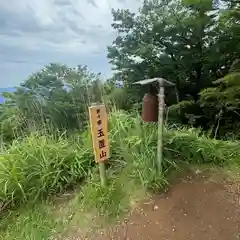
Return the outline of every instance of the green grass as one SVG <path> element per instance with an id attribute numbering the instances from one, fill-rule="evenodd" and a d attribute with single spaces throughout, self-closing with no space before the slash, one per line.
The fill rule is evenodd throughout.
<path id="1" fill-rule="evenodd" d="M 17 212 L 12 212 L 12 215 L 6 216 L 1 220 L 0 233 L 0 239 L 5 240 L 41 240 L 48 239 L 58 230 L 61 225 L 59 221 L 58 223 L 52 216 L 50 207 L 46 204 L 37 204 L 37 205 L 29 207 L 22 209 Z"/>
<path id="2" fill-rule="evenodd" d="M 91 166 L 91 157 L 92 155 L 90 149 L 85 149 L 76 142 L 71 142 L 63 136 L 42 136 L 37 134 L 33 134 L 21 141 L 14 141 L 12 145 L 4 152 L 0 156 L 0 198 L 2 202 L 9 203 L 9 207 L 15 207 L 23 203 L 32 202 L 36 201 L 50 195 L 60 192 L 68 188 L 73 186 L 87 176 L 89 167 Z"/>
<path id="3" fill-rule="evenodd" d="M 173 131 L 167 131 L 164 138 L 165 140 L 165 148 L 164 152 L 165 156 L 174 159 L 180 159 L 191 164 L 200 164 L 211 163 L 220 166 L 230 166 L 234 164 L 240 165 L 240 154 L 239 141 L 227 141 L 211 139 L 201 134 L 193 129 L 180 129 Z"/>
<path id="4" fill-rule="evenodd" d="M 101 186 L 97 175 L 93 177 L 89 183 L 84 186 L 79 195 L 79 202 L 84 210 L 85 211 L 93 211 L 96 215 L 104 216 L 105 220 L 120 217 L 131 209 L 133 202 L 137 201 L 138 198 L 142 198 L 146 193 L 145 189 L 132 178 L 128 171 L 124 170 L 119 174 L 113 174 L 112 172 L 108 172 L 108 184 L 105 188 Z"/>
<path id="5" fill-rule="evenodd" d="M 173 169 L 177 169 L 179 164 L 183 161 L 192 164 L 198 164 L 213 163 L 220 166 L 236 164 L 240 164 L 239 156 L 240 156 L 239 142 L 214 140 L 200 135 L 200 133 L 194 130 L 183 129 L 166 131 L 164 137 L 164 153 L 163 172 L 160 176 L 156 171 L 157 126 L 154 124 L 143 124 L 139 118 L 120 111 L 117 111 L 110 114 L 110 129 L 111 159 L 109 160 L 110 170 L 113 179 L 117 178 L 127 166 L 128 171 L 124 176 L 139 185 L 146 189 L 157 190 L 163 188 L 167 183 L 167 176 Z M 89 178 L 95 170 L 93 170 L 94 161 L 92 148 L 90 131 L 86 131 L 79 137 L 74 136 L 70 139 L 63 135 L 42 135 L 35 133 L 19 141 L 14 141 L 10 147 L 0 155 L 0 197 L 1 201 L 4 205 L 9 204 L 10 208 L 39 200 L 71 188 L 80 182 Z"/>
<path id="6" fill-rule="evenodd" d="M 207 164 L 225 169 L 236 167 L 238 169 L 240 162 L 240 157 L 239 141 L 221 141 L 208 138 L 195 130 L 189 129 L 167 130 L 164 135 L 164 154 L 163 171 L 160 176 L 156 170 L 157 125 L 153 124 L 143 124 L 138 117 L 119 111 L 115 111 L 109 115 L 109 130 L 111 149 L 111 158 L 108 163 L 107 175 L 108 179 L 108 186 L 103 189 L 100 185 L 98 169 L 94 162 L 90 131 L 86 131 L 79 136 L 71 136 L 73 137 L 33 134 L 20 141 L 16 141 L 4 152 L 0 156 L 0 195 L 2 204 L 10 202 L 8 206 L 14 216 L 1 220 L 1 232 L 2 239 L 48 239 L 56 232 L 65 232 L 72 226 L 80 226 L 87 213 L 91 215 L 104 217 L 105 220 L 109 220 L 119 218 L 131 210 L 137 201 L 142 199 L 152 192 L 160 191 L 167 186 L 171 174 L 181 169 L 183 165 L 203 165 Z M 80 186 L 73 199 L 65 205 L 66 211 L 60 218 L 53 214 L 52 204 L 38 204 L 32 209 L 32 203 L 49 198 L 76 186 Z M 40 223 L 40 228 L 33 227 Z M 18 210 L 23 207 L 24 211 Z"/>

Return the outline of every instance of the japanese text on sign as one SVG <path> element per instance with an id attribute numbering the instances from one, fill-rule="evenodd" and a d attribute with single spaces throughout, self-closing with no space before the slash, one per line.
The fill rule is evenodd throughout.
<path id="1" fill-rule="evenodd" d="M 110 156 L 109 150 L 108 131 L 108 121 L 106 109 L 104 105 L 95 105 L 97 106 L 93 106 L 89 107 L 89 111 L 91 127 L 92 136 L 94 152 L 95 154 L 95 158 L 96 162 L 101 162 L 107 160 Z"/>

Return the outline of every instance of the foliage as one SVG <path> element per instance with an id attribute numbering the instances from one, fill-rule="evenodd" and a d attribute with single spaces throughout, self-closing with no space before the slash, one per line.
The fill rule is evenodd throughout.
<path id="1" fill-rule="evenodd" d="M 184 129 L 182 130 L 178 130 L 173 132 L 166 133 L 166 137 L 165 148 L 172 149 L 171 153 L 171 157 L 176 160 L 177 159 L 189 162 L 189 163 L 202 164 L 208 163 L 213 164 L 219 165 L 219 166 L 235 164 L 240 164 L 240 159 L 239 157 L 240 151 L 238 146 L 240 142 L 227 141 L 219 140 L 215 140 L 199 134 L 196 130 L 188 130 Z M 166 155 L 170 154 L 166 151 Z"/>
<path id="2" fill-rule="evenodd" d="M 237 60 L 231 65 L 231 72 L 224 77 L 216 81 L 215 80 L 216 87 L 208 88 L 203 90 L 200 94 L 200 98 L 199 103 L 205 114 L 208 123 L 213 125 L 214 136 L 220 135 L 221 136 L 225 135 L 224 133 L 234 132 L 239 137 L 236 131 L 238 129 L 240 120 L 240 116 L 239 112 L 240 108 L 240 86 L 239 61 Z"/>
<path id="3" fill-rule="evenodd" d="M 175 83 L 179 93 L 180 101 L 190 96 L 197 100 L 197 94 L 205 87 L 211 85 L 211 82 L 228 71 L 230 65 L 239 55 L 239 36 L 233 35 L 232 30 L 236 33 L 240 31 L 239 25 L 232 20 L 233 16 L 229 13 L 230 7 L 223 10 L 219 4 L 215 4 L 212 0 L 202 1 L 194 0 L 184 1 L 180 0 L 176 1 L 153 1 L 149 0 L 144 2 L 138 14 L 131 13 L 129 10 L 121 10 L 113 11 L 113 27 L 119 35 L 108 49 L 109 52 L 108 57 L 117 70 L 121 72 L 128 82 L 133 82 L 146 76 L 151 77 L 164 77 Z M 222 53 L 229 53 L 225 55 Z"/>
<path id="4" fill-rule="evenodd" d="M 221 166 L 240 165 L 239 150 L 239 142 L 223 141 L 210 139 L 194 129 L 187 129 L 167 130 L 164 135 L 164 163 L 163 161 L 164 174 L 160 176 L 157 174 L 155 164 L 156 154 L 157 136 L 156 125 L 143 125 L 136 116 L 127 114 L 123 112 L 115 112 L 111 114 L 111 145 L 113 151 L 111 161 L 113 165 L 108 173 L 108 188 L 101 188 L 98 177 L 93 174 L 86 185 L 81 189 L 80 200 L 86 212 L 96 210 L 101 216 L 114 217 L 118 216 L 127 211 L 131 208 L 131 202 L 137 194 L 136 190 L 140 191 L 140 195 L 145 194 L 147 190 L 158 191 L 163 188 L 168 184 L 168 178 L 170 173 L 173 169 L 177 170 L 181 168 L 182 163 L 197 164 L 209 164 Z M 114 168 L 117 164 L 118 168 Z"/>
<path id="5" fill-rule="evenodd" d="M 22 132 L 27 133 L 32 131 L 44 129 L 53 133 L 56 129 L 63 130 L 69 129 L 67 130 L 83 129 L 87 123 L 88 114 L 87 107 L 93 102 L 100 102 L 102 98 L 103 85 L 98 74 L 93 74 L 85 67 L 79 66 L 75 69 L 68 68 L 67 66 L 58 64 L 50 64 L 38 72 L 33 74 L 13 93 L 5 93 L 6 102 L 1 105 L 0 118 L 2 127 L 3 137 L 7 139 L 13 139 L 14 136 L 22 136 Z"/>
<path id="6" fill-rule="evenodd" d="M 224 139 L 228 138 L 230 135 L 231 139 L 235 134 L 235 138 L 239 138 L 238 129 L 240 122 L 240 116 L 239 112 L 240 108 L 240 89 L 239 60 L 236 60 L 232 65 L 228 74 L 214 82 L 215 86 L 203 89 L 200 93 L 200 97 L 198 102 L 188 101 L 182 101 L 177 104 L 169 106 L 168 116 L 168 120 L 174 123 L 187 124 L 196 127 L 201 127 L 206 130 L 211 129 L 212 131 L 211 136 L 214 137 L 220 136 Z"/>
<path id="7" fill-rule="evenodd" d="M 70 68 L 64 65 L 52 64 L 33 74 L 13 93 L 3 93 L 7 101 L 0 106 L 1 140 L 0 171 L 0 208 L 10 208 L 42 199 L 72 187 L 81 180 L 88 180 L 81 191 L 81 201 L 86 209 L 94 209 L 109 216 L 121 214 L 123 206 L 129 206 L 131 194 L 137 185 L 142 191 L 149 190 L 157 191 L 167 185 L 169 172 L 178 168 L 182 162 L 195 164 L 210 163 L 222 166 L 240 163 L 239 142 L 218 140 L 207 137 L 200 131 L 189 129 L 166 129 L 164 136 L 164 153 L 163 172 L 160 176 L 156 170 L 157 125 L 143 123 L 134 108 L 138 108 L 145 89 L 131 86 L 133 82 L 148 77 L 163 77 L 175 83 L 180 102 L 178 102 L 173 91 L 167 90 L 166 101 L 168 106 L 167 117 L 167 124 L 177 123 L 207 130 L 212 129 L 211 137 L 221 136 L 225 139 L 234 137 L 239 138 L 237 130 L 240 126 L 240 90 L 239 59 L 240 47 L 239 6 L 230 0 L 225 0 L 225 9 L 215 1 L 185 0 L 169 1 L 153 0 L 146 0 L 137 14 L 124 10 L 113 11 L 113 27 L 119 35 L 108 49 L 108 58 L 117 71 L 113 78 L 103 83 L 99 74 L 93 74 L 85 67 Z M 97 170 L 94 166 L 91 137 L 88 127 L 88 114 L 87 107 L 93 102 L 103 102 L 109 107 L 109 129 L 111 149 L 111 159 L 108 163 L 109 189 L 100 188 Z M 115 79 L 124 78 L 124 88 L 116 88 Z M 124 109 L 129 113 L 117 110 Z"/>
<path id="8" fill-rule="evenodd" d="M 166 131 L 164 139 L 164 152 L 163 175 L 159 175 L 156 170 L 156 156 L 157 134 L 156 125 L 142 124 L 140 119 L 120 111 L 117 111 L 110 114 L 110 125 L 111 159 L 109 172 L 112 176 L 111 179 L 117 178 L 119 182 L 113 180 L 112 190 L 112 194 L 115 195 L 114 191 L 119 192 L 120 187 L 124 179 L 128 182 L 132 182 L 146 189 L 158 190 L 164 187 L 167 183 L 166 177 L 168 172 L 179 167 L 180 161 L 186 161 L 190 163 L 213 163 L 220 165 L 235 163 L 240 163 L 238 142 L 227 142 L 209 139 L 193 131 L 185 130 L 180 130 Z M 10 206 L 17 206 L 22 203 L 31 202 L 62 191 L 74 185 L 81 180 L 85 179 L 92 171 L 93 175 L 96 170 L 92 170 L 93 160 L 90 131 L 86 131 L 79 140 L 75 138 L 70 139 L 63 136 L 39 135 L 33 134 L 20 141 L 14 141 L 10 147 L 1 153 L 0 172 L 0 183 L 1 187 L 0 195 L 2 204 L 10 204 Z M 95 185 L 88 186 L 93 190 L 85 190 L 90 194 L 97 194 L 101 199 L 111 196 L 102 190 L 95 190 L 100 187 L 96 183 L 96 178 L 94 174 Z"/>
<path id="9" fill-rule="evenodd" d="M 167 120 L 171 123 L 177 123 L 186 125 L 195 126 L 195 127 L 199 126 L 199 120 L 201 120 L 203 114 L 200 108 L 194 101 L 189 101 L 186 100 L 182 101 L 177 104 L 171 105 L 168 110 Z"/>
<path id="10" fill-rule="evenodd" d="M 108 102 L 108 106 L 111 107 L 116 107 L 117 109 L 130 110 L 131 110 L 133 105 L 133 101 L 131 99 L 131 95 L 130 97 L 126 90 L 127 89 L 118 88 L 114 88 L 113 90 L 112 88 L 111 94 L 110 92 L 108 96 L 107 94 L 106 101 Z"/>
<path id="11" fill-rule="evenodd" d="M 213 137 L 217 126 L 217 121 L 215 116 L 219 114 L 219 104 L 230 104 L 231 112 L 233 107 L 233 102 L 229 103 L 230 99 L 226 99 L 226 95 L 231 95 L 232 90 L 228 87 L 225 93 L 213 88 L 214 82 L 219 79 L 234 78 L 236 79 L 238 74 L 232 74 L 225 76 L 229 71 L 234 72 L 237 64 L 237 60 L 240 56 L 240 43 L 239 4 L 235 1 L 231 0 L 219 1 L 208 0 L 204 1 L 196 0 L 179 0 L 175 1 L 151 0 L 145 0 L 138 13 L 133 13 L 128 10 L 119 9 L 113 12 L 113 22 L 112 26 L 118 35 L 111 45 L 108 48 L 108 57 L 116 70 L 115 76 L 122 76 L 132 90 L 132 93 L 136 95 L 135 99 L 142 99 L 137 97 L 142 96 L 140 92 L 134 90 L 130 84 L 146 77 L 163 77 L 175 83 L 181 104 L 177 102 L 175 96 L 167 89 L 166 102 L 168 105 L 177 104 L 169 107 L 169 120 L 195 126 L 200 126 L 204 129 L 209 129 L 213 128 Z M 234 125 L 238 125 L 239 118 L 231 115 L 226 117 L 227 119 L 219 123 L 223 126 L 233 118 Z M 212 96 L 207 103 L 204 96 L 208 96 Z M 238 97 L 234 93 L 231 100 Z M 235 60 L 235 67 L 231 66 Z M 217 131 L 219 136 L 221 131 Z M 238 107 L 234 106 L 235 111 Z M 211 101 L 215 95 L 214 101 Z M 228 127 L 231 131 L 231 126 Z"/>
<path id="12" fill-rule="evenodd" d="M 113 10 L 113 28 L 118 36 L 108 48 L 108 58 L 116 71 L 111 79 L 103 83 L 99 74 L 95 74 L 89 71 L 86 66 L 79 66 L 75 68 L 70 68 L 65 65 L 53 63 L 46 66 L 41 70 L 33 74 L 13 93 L 5 93 L 6 102 L 0 105 L 1 140 L 8 142 L 17 137 L 28 134 L 32 131 L 45 129 L 49 134 L 57 130 L 70 132 L 84 130 L 87 124 L 87 108 L 90 103 L 104 101 L 110 109 L 115 108 L 131 111 L 132 108 L 139 108 L 139 104 L 142 99 L 145 89 L 131 84 L 146 77 L 163 77 L 175 83 L 180 103 L 176 99 L 175 93 L 169 89 L 166 90 L 166 103 L 169 107 L 169 120 L 204 128 L 216 130 L 218 119 L 214 116 L 219 115 L 219 101 L 226 100 L 223 92 L 210 105 L 205 97 L 218 94 L 218 88 L 214 90 L 214 82 L 219 79 L 233 78 L 232 74 L 225 76 L 229 72 L 236 72 L 240 50 L 239 4 L 232 0 L 217 1 L 209 0 L 204 1 L 196 0 L 179 0 L 175 1 L 167 0 L 145 0 L 136 14 L 124 9 Z M 220 121 L 221 129 L 232 119 L 232 114 Z M 124 83 L 124 88 L 116 88 L 115 83 L 116 79 L 122 79 Z M 234 120 L 233 126 L 238 126 L 238 118 L 235 113 Z M 235 66 L 230 66 L 235 60 Z M 230 94 L 230 88 L 226 89 Z M 230 103 L 225 101 L 225 105 Z M 219 136 L 221 131 L 217 131 Z"/>
<path id="13" fill-rule="evenodd" d="M 19 141 L 14 141 L 10 147 L 6 151 L 1 153 L 0 158 L 0 187 L 1 185 L 0 196 L 1 202 L 5 204 L 16 205 L 30 201 L 35 201 L 52 194 L 62 191 L 67 188 L 71 187 L 86 176 L 91 165 L 92 155 L 89 147 L 84 149 L 76 142 L 71 141 L 63 136 L 56 137 L 48 135 L 44 136 L 33 134 Z"/>
<path id="14" fill-rule="evenodd" d="M 16 215 L 13 211 L 11 217 L 8 216 L 7 218 L 1 219 L 0 232 L 0 240 L 30 240 L 34 239 L 37 240 L 50 239 L 53 233 L 54 232 L 60 230 L 57 228 L 63 227 L 63 224 L 55 219 L 52 214 L 50 207 L 46 204 L 38 204 L 27 209 L 21 209 Z"/>

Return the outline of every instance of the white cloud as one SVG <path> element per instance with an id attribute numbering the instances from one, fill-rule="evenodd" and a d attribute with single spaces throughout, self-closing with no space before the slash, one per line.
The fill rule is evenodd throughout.
<path id="1" fill-rule="evenodd" d="M 141 0 L 9 0 L 0 2 L 0 58 L 2 61 L 2 66 L 8 65 L 7 69 L 11 68 L 9 64 L 16 64 L 17 61 L 19 66 L 14 66 L 15 69 L 20 69 L 19 72 L 25 72 L 24 78 L 31 73 L 31 69 L 42 68 L 42 62 L 46 64 L 57 60 L 62 61 L 67 64 L 88 64 L 94 70 L 101 70 L 96 64 L 96 59 L 101 59 L 102 72 L 108 74 L 111 68 L 107 65 L 106 54 L 106 48 L 112 41 L 116 35 L 111 26 L 112 21 L 111 8 L 127 8 L 135 12 L 139 8 Z M 22 80 L 23 75 L 18 76 L 17 72 L 6 72 L 6 68 L 1 67 L 0 72 L 5 70 L 4 74 L 4 78 L 9 75 L 9 79 L 13 79 L 7 82 L 0 74 L 0 87 L 15 84 Z M 105 65 L 102 64 L 104 58 Z"/>

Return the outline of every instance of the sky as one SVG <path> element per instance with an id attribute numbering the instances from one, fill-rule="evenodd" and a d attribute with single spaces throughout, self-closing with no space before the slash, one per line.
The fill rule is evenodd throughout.
<path id="1" fill-rule="evenodd" d="M 0 1 L 0 88 L 4 88 L 17 86 L 27 78 L 30 74 L 39 70 L 45 65 L 51 62 L 65 64 L 74 67 L 79 64 L 86 65 L 94 72 L 101 72 L 104 78 L 111 76 L 111 67 L 106 56 L 107 52 L 106 46 L 112 43 L 117 34 L 111 27 L 112 20 L 111 9 L 127 8 L 134 12 L 136 12 L 140 6 L 140 0 L 14 0 Z"/>

